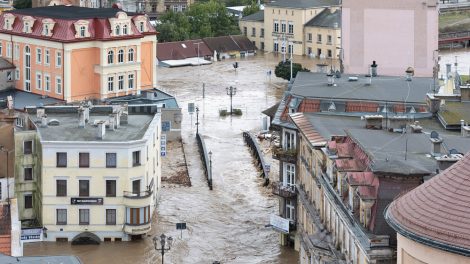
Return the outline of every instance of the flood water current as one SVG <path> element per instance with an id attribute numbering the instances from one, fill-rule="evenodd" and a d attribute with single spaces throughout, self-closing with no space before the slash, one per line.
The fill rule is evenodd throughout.
<path id="1" fill-rule="evenodd" d="M 172 68 L 157 68 L 158 86 L 164 90 L 175 95 L 183 111 L 183 138 L 192 187 L 184 187 L 164 184 L 157 209 L 157 216 L 150 235 L 139 241 L 125 242 L 107 242 L 100 245 L 73 246 L 68 243 L 46 242 L 25 245 L 25 255 L 77 255 L 85 264 L 122 263 L 161 263 L 160 252 L 156 252 L 151 241 L 152 236 L 164 233 L 175 238 L 174 245 L 170 251 L 165 254 L 165 263 L 212 263 L 217 260 L 223 263 L 297 263 L 299 252 L 279 245 L 279 233 L 268 227 L 270 214 L 278 212 L 278 198 L 271 193 L 271 189 L 262 186 L 262 180 L 242 136 L 244 130 L 259 131 L 261 124 L 261 112 L 276 103 L 280 98 L 286 87 L 287 81 L 274 77 L 274 67 L 281 58 L 269 54 L 237 60 L 239 65 L 236 73 L 232 65 L 234 59 L 217 62 L 207 66 Z M 199 108 L 199 132 L 204 135 L 207 148 L 213 152 L 213 191 L 209 190 L 202 169 L 195 138 L 196 126 L 196 115 L 189 115 L 187 104 L 193 101 Z M 230 98 L 226 93 L 226 87 L 236 85 L 237 91 L 233 98 L 233 106 L 242 109 L 243 115 L 239 117 L 219 117 L 219 109 L 230 109 Z M 301 57 L 293 59 L 314 70 L 318 61 Z M 186 222 L 188 229 L 181 234 L 174 226 L 179 222 Z M 203 81 L 205 85 L 205 97 L 202 91 Z M 271 78 L 267 74 L 268 69 L 272 71 Z"/>

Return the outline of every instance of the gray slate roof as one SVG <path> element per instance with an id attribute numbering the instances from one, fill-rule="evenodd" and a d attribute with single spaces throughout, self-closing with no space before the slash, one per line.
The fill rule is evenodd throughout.
<path id="1" fill-rule="evenodd" d="M 334 27 L 339 28 L 341 27 L 341 14 L 340 10 L 336 10 L 335 12 L 331 12 L 331 9 L 327 8 L 313 18 L 304 25 L 306 26 L 313 27 L 317 27 L 336 28 Z"/>
<path id="2" fill-rule="evenodd" d="M 14 104 L 14 109 L 21 110 L 28 106 L 52 105 L 54 104 L 63 103 L 63 101 L 61 100 L 50 97 L 43 98 L 39 95 L 35 94 L 14 89 L 15 90 L 9 90 L 0 92 L 0 107 L 6 107 L 6 102 L 7 96 L 12 95 Z"/>
<path id="3" fill-rule="evenodd" d="M 106 100 L 112 104 L 128 103 L 129 105 L 138 104 L 165 104 L 165 108 L 174 109 L 179 108 L 176 98 L 172 95 L 161 90 L 156 88 L 142 91 L 141 95 L 130 95 L 118 97 L 111 98 Z M 147 96 L 150 92 L 152 96 Z"/>
<path id="4" fill-rule="evenodd" d="M 263 22 L 264 20 L 264 10 L 262 10 L 255 13 L 241 18 L 241 21 L 256 21 Z"/>
<path id="5" fill-rule="evenodd" d="M 272 7 L 270 6 L 288 8 L 304 9 L 309 8 L 320 7 L 333 6 L 340 5 L 340 1 L 338 0 L 274 0 L 270 2 L 265 4 L 265 6 Z"/>
<path id="6" fill-rule="evenodd" d="M 0 57 L 0 70 L 13 69 L 17 68 L 11 63 L 7 60 L 3 58 Z"/>
<path id="7" fill-rule="evenodd" d="M 318 98 L 326 98 L 343 99 L 360 100 L 397 102 L 420 103 L 425 103 L 426 93 L 431 92 L 432 78 L 413 78 L 412 82 L 406 81 L 404 77 L 390 77 L 384 76 L 372 77 L 372 85 L 366 85 L 368 79 L 364 76 L 352 75 L 342 75 L 340 79 L 335 79 L 336 86 L 328 86 L 326 73 L 299 72 L 292 87 L 292 95 L 296 95 L 301 97 Z M 359 81 L 348 81 L 348 77 L 359 77 Z M 378 71 L 380 75 L 380 65 Z"/>

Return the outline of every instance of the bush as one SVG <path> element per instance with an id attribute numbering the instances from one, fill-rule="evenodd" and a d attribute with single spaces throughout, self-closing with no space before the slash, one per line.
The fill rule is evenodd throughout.
<path id="1" fill-rule="evenodd" d="M 241 116 L 242 114 L 242 110 L 240 109 L 233 109 L 233 113 L 232 114 L 237 116 Z"/>
<path id="2" fill-rule="evenodd" d="M 223 110 L 219 110 L 219 115 L 224 117 L 228 115 L 228 111 L 224 109 Z"/>

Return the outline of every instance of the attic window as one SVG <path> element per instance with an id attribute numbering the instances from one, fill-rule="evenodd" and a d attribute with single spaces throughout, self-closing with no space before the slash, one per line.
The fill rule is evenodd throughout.
<path id="1" fill-rule="evenodd" d="M 144 32 L 145 30 L 144 26 L 144 22 L 140 22 L 139 25 L 140 32 Z"/>
<path id="2" fill-rule="evenodd" d="M 76 38 L 83 38 L 90 37 L 89 26 L 89 21 L 84 20 L 80 20 L 74 23 L 74 25 L 76 34 L 75 35 Z"/>
<path id="3" fill-rule="evenodd" d="M 86 27 L 85 26 L 81 26 L 80 29 L 80 37 L 85 37 L 86 35 Z"/>
<path id="4" fill-rule="evenodd" d="M 4 15 L 4 24 L 3 29 L 8 30 L 12 30 L 12 28 L 14 21 L 16 17 L 12 14 L 7 13 L 7 14 Z"/>
<path id="5" fill-rule="evenodd" d="M 35 19 L 30 16 L 27 16 L 23 17 L 23 33 L 32 33 L 32 29 L 34 24 Z"/>
<path id="6" fill-rule="evenodd" d="M 115 30 L 115 34 L 116 36 L 120 36 L 121 35 L 120 26 L 118 25 L 116 25 Z"/>
<path id="7" fill-rule="evenodd" d="M 125 25 L 123 27 L 123 35 L 128 35 L 128 27 L 129 26 Z"/>
<path id="8" fill-rule="evenodd" d="M 42 35 L 45 36 L 51 37 L 52 35 L 52 31 L 54 27 L 55 23 L 52 19 L 43 19 L 42 22 L 43 26 Z"/>

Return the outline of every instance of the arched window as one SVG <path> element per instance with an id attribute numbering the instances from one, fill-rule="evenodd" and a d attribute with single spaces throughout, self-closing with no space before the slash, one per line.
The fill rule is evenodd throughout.
<path id="1" fill-rule="evenodd" d="M 113 64 L 114 62 L 114 53 L 111 49 L 109 52 L 108 50 L 108 64 Z"/>
<path id="2" fill-rule="evenodd" d="M 85 37 L 86 35 L 86 30 L 85 26 L 81 26 L 80 29 L 80 37 Z"/>
<path id="3" fill-rule="evenodd" d="M 118 36 L 120 35 L 120 26 L 118 25 L 116 25 L 115 31 L 115 35 Z"/>
<path id="4" fill-rule="evenodd" d="M 133 62 L 134 60 L 134 51 L 132 48 L 128 50 L 128 62 Z"/>
<path id="5" fill-rule="evenodd" d="M 123 35 L 128 35 L 128 27 L 129 26 L 125 25 L 123 27 Z"/>
<path id="6" fill-rule="evenodd" d="M 124 50 L 120 49 L 118 52 L 118 63 L 123 63 L 124 61 Z"/>

